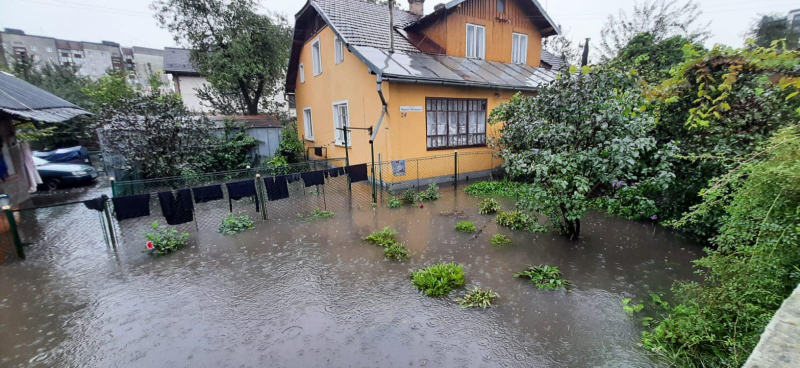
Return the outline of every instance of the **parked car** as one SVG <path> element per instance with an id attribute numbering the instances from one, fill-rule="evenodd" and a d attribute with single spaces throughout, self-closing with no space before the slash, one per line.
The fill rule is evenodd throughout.
<path id="1" fill-rule="evenodd" d="M 43 183 L 40 187 L 49 190 L 53 190 L 65 187 L 90 184 L 98 177 L 98 173 L 92 166 L 80 164 L 70 164 L 52 163 L 44 159 L 37 157 L 33 157 L 37 170 L 42 179 Z"/>

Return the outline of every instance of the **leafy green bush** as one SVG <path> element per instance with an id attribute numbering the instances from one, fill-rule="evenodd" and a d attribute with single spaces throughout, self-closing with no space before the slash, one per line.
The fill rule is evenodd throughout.
<path id="1" fill-rule="evenodd" d="M 389 259 L 400 260 L 405 260 L 409 258 L 409 252 L 406 247 L 405 243 L 396 243 L 394 242 L 384 247 L 384 253 L 385 257 Z"/>
<path id="2" fill-rule="evenodd" d="M 255 227 L 253 220 L 248 215 L 244 215 L 236 216 L 232 213 L 229 213 L 227 217 L 223 221 L 218 231 L 223 234 L 230 235 L 236 234 L 247 230 L 252 229 Z"/>
<path id="3" fill-rule="evenodd" d="M 326 210 L 322 210 L 318 207 L 313 210 L 312 211 L 309 215 L 305 216 L 302 214 L 298 213 L 298 217 L 300 218 L 304 218 L 304 217 L 309 221 L 313 221 L 318 219 L 329 218 L 334 217 L 334 213 L 331 211 Z"/>
<path id="4" fill-rule="evenodd" d="M 497 246 L 503 246 L 508 245 L 512 242 L 511 241 L 507 236 L 500 234 L 497 234 L 493 235 L 490 241 L 492 245 Z"/>
<path id="5" fill-rule="evenodd" d="M 179 233 L 176 229 L 172 228 L 160 227 L 157 222 L 153 222 L 152 227 L 152 231 L 145 234 L 147 240 L 145 252 L 152 255 L 164 255 L 182 249 L 185 245 L 190 235 L 187 232 Z"/>
<path id="6" fill-rule="evenodd" d="M 680 282 L 673 286 L 677 303 L 663 319 L 657 320 L 654 329 L 643 334 L 642 342 L 652 353 L 664 357 L 676 366 L 711 366 L 740 367 L 750 354 L 773 315 L 800 282 L 800 196 L 800 126 L 795 125 L 778 132 L 764 148 L 741 160 L 739 169 L 730 172 L 712 182 L 711 187 L 704 192 L 704 201 L 676 224 L 681 225 L 700 219 L 711 211 L 721 207 L 725 213 L 719 235 L 710 240 L 716 248 L 706 248 L 707 255 L 694 263 L 704 277 L 703 282 Z"/>
<path id="7" fill-rule="evenodd" d="M 477 229 L 472 221 L 462 221 L 458 223 L 457 223 L 454 229 L 460 232 L 465 232 L 469 233 L 477 231 Z"/>
<path id="8" fill-rule="evenodd" d="M 643 189 L 644 185 L 639 185 L 637 182 L 630 185 L 623 181 L 614 181 L 611 186 L 615 188 L 614 195 L 601 197 L 596 200 L 595 205 L 599 208 L 604 210 L 612 214 L 623 217 L 627 219 L 649 219 L 656 220 L 658 215 L 658 209 L 655 201 L 649 198 L 650 196 L 645 194 L 647 191 Z"/>
<path id="9" fill-rule="evenodd" d="M 433 201 L 438 200 L 441 196 L 438 191 L 438 187 L 435 183 L 431 183 L 426 189 L 418 194 L 418 199 L 421 201 Z"/>
<path id="10" fill-rule="evenodd" d="M 505 180 L 503 181 L 487 181 L 477 182 L 469 185 L 463 190 L 468 194 L 476 196 L 499 196 L 512 197 L 516 196 L 519 189 L 525 186 L 525 183 L 514 182 Z"/>
<path id="11" fill-rule="evenodd" d="M 383 230 L 376 231 L 362 239 L 371 244 L 385 247 L 392 244 L 396 243 L 396 236 L 398 232 L 387 225 Z"/>
<path id="12" fill-rule="evenodd" d="M 390 208 L 398 208 L 402 206 L 402 203 L 399 198 L 393 195 L 391 196 L 390 196 L 388 201 L 387 203 L 387 207 Z"/>
<path id="13" fill-rule="evenodd" d="M 448 295 L 453 288 L 457 288 L 463 286 L 464 280 L 463 266 L 455 263 L 438 263 L 423 269 L 416 270 L 411 274 L 412 284 L 427 295 L 433 297 L 443 297 Z"/>
<path id="14" fill-rule="evenodd" d="M 492 214 L 502 210 L 498 201 L 492 198 L 484 198 L 478 205 L 480 214 Z"/>
<path id="15" fill-rule="evenodd" d="M 476 287 L 467 292 L 463 298 L 455 299 L 461 306 L 466 308 L 471 307 L 479 307 L 484 308 L 491 307 L 491 304 L 494 299 L 500 297 L 497 293 L 491 290 L 487 289 L 483 289 Z"/>
<path id="16" fill-rule="evenodd" d="M 631 304 L 632 300 L 632 298 L 623 298 L 621 301 L 622 307 L 623 309 L 628 315 L 632 315 L 639 312 L 644 309 L 644 304 L 642 303 L 635 304 Z"/>
<path id="17" fill-rule="evenodd" d="M 407 189 L 403 194 L 400 199 L 400 201 L 404 204 L 414 204 L 417 200 L 417 194 L 415 190 L 413 189 Z"/>
<path id="18" fill-rule="evenodd" d="M 529 265 L 527 270 L 514 274 L 514 277 L 526 277 L 530 278 L 531 282 L 534 282 L 539 290 L 557 290 L 566 288 L 572 284 L 563 278 L 563 276 L 557 267 L 547 265 L 535 266 Z"/>
<path id="19" fill-rule="evenodd" d="M 508 227 L 514 230 L 526 230 L 532 232 L 545 232 L 546 228 L 542 225 L 537 223 L 537 219 L 518 210 L 503 212 L 502 210 L 496 214 L 495 221 L 502 226 Z"/>

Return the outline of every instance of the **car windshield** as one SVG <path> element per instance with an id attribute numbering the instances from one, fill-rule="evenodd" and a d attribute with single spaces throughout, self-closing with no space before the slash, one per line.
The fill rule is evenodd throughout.
<path id="1" fill-rule="evenodd" d="M 33 158 L 35 165 L 36 166 L 40 166 L 45 165 L 50 163 L 50 162 L 44 159 L 37 157 L 34 156 Z"/>

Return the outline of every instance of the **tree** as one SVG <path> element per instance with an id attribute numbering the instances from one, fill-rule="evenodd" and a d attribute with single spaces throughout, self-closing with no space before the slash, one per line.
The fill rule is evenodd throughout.
<path id="1" fill-rule="evenodd" d="M 633 78 L 610 70 L 585 68 L 579 74 L 574 66 L 569 73 L 563 74 L 553 83 L 541 89 L 536 97 L 514 96 L 511 101 L 495 109 L 491 115 L 492 124 L 504 122 L 500 144 L 506 170 L 510 175 L 531 184 L 520 196 L 519 207 L 546 215 L 554 227 L 563 233 L 574 237 L 580 235 L 580 220 L 587 209 L 597 198 L 612 197 L 617 189 L 624 185 L 637 188 L 637 194 L 630 196 L 632 200 L 647 201 L 646 193 L 665 189 L 672 177 L 667 159 L 675 152 L 672 144 L 656 146 L 656 140 L 648 135 L 655 125 L 655 120 Z"/>
<path id="2" fill-rule="evenodd" d="M 259 113 L 260 107 L 279 91 L 287 65 L 293 30 L 284 17 L 277 15 L 263 15 L 256 13 L 256 2 L 252 0 L 156 0 L 151 7 L 156 11 L 156 18 L 163 27 L 173 33 L 175 40 L 191 49 L 191 61 L 216 92 L 201 94 L 213 108 L 222 111 L 229 108 L 229 104 L 234 95 L 240 101 L 234 104 L 244 114 L 254 115 Z"/>
<path id="3" fill-rule="evenodd" d="M 222 134 L 219 136 L 212 135 L 208 137 L 208 147 L 192 161 L 192 169 L 199 172 L 214 172 L 244 169 L 248 166 L 254 166 L 256 162 L 252 153 L 258 146 L 260 142 L 247 134 L 244 124 L 238 124 L 232 121 L 225 120 L 222 129 Z"/>
<path id="4" fill-rule="evenodd" d="M 698 23 L 699 16 L 703 13 L 699 9 L 699 4 L 692 0 L 688 0 L 682 5 L 678 4 L 678 0 L 646 0 L 641 3 L 635 3 L 632 14 L 628 15 L 621 8 L 616 16 L 609 15 L 601 31 L 601 38 L 599 50 L 603 61 L 611 60 L 618 55 L 620 50 L 636 36 L 641 33 L 650 33 L 657 42 L 672 36 L 680 35 L 694 43 L 704 41 L 710 36 L 709 23 L 703 24 Z"/>
<path id="5" fill-rule="evenodd" d="M 754 44 L 761 47 L 770 47 L 773 42 L 779 40 L 785 40 L 786 47 L 790 49 L 797 49 L 799 45 L 798 40 L 800 37 L 800 31 L 792 27 L 786 16 L 779 14 L 762 15 L 762 17 L 753 24 L 748 32 L 748 36 L 754 40 Z"/>
<path id="6" fill-rule="evenodd" d="M 110 70 L 96 81 L 91 83 L 82 89 L 93 103 L 95 111 L 100 111 L 101 109 L 116 106 L 137 95 L 133 88 L 128 84 L 126 72 L 119 70 Z"/>
<path id="7" fill-rule="evenodd" d="M 681 64 L 684 60 L 684 46 L 689 45 L 695 51 L 703 50 L 703 46 L 682 36 L 674 36 L 658 41 L 655 36 L 649 33 L 640 33 L 634 37 L 619 51 L 617 56 L 608 63 L 612 66 L 625 73 L 635 69 L 637 76 L 648 83 L 657 85 L 671 76 L 670 69 L 674 66 Z"/>
<path id="8" fill-rule="evenodd" d="M 124 99 L 114 106 L 106 104 L 99 114 L 99 119 L 103 126 L 104 144 L 109 152 L 121 155 L 130 166 L 145 178 L 152 178 L 178 176 L 185 172 L 192 172 L 196 171 L 200 155 L 208 149 L 214 124 L 204 116 L 194 116 L 185 107 L 177 95 L 165 95 L 154 93 Z"/>
<path id="9" fill-rule="evenodd" d="M 704 193 L 704 202 L 682 219 L 683 224 L 708 215 L 710 209 L 724 207 L 724 225 L 712 242 L 716 249 L 706 248 L 707 255 L 694 263 L 704 278 L 702 282 L 680 282 L 673 287 L 679 304 L 669 309 L 652 330 L 643 334 L 643 345 L 654 353 L 667 359 L 675 366 L 720 367 L 741 367 L 759 340 L 761 334 L 778 308 L 800 282 L 800 209 L 800 125 L 795 124 L 779 131 L 757 151 L 739 160 L 736 168 L 713 181 L 712 187 Z"/>
<path id="10" fill-rule="evenodd" d="M 543 48 L 554 55 L 559 57 L 566 61 L 569 65 L 574 65 L 578 64 L 581 48 L 573 44 L 573 41 L 564 34 L 550 37 L 543 39 Z"/>

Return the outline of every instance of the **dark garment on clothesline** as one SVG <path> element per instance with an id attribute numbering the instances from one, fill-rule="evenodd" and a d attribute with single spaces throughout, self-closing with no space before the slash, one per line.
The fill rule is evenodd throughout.
<path id="1" fill-rule="evenodd" d="M 298 173 L 293 174 L 287 175 L 288 184 L 289 183 L 299 182 L 301 179 L 301 175 Z"/>
<path id="2" fill-rule="evenodd" d="M 112 202 L 114 206 L 115 215 L 118 221 L 121 221 L 127 219 L 131 219 L 150 215 L 150 194 L 138 195 L 112 198 Z"/>
<path id="3" fill-rule="evenodd" d="M 350 177 L 350 181 L 354 183 L 354 182 L 358 182 L 368 180 L 367 171 L 367 164 L 360 164 L 356 165 L 348 166 L 346 169 Z"/>
<path id="4" fill-rule="evenodd" d="M 175 195 L 171 192 L 159 192 L 158 196 L 163 215 L 169 225 L 177 225 L 193 221 L 193 212 L 194 208 L 190 189 L 183 189 L 177 191 Z"/>
<path id="5" fill-rule="evenodd" d="M 322 147 L 314 147 L 314 152 L 316 156 L 320 157 L 324 156 L 323 155 Z"/>
<path id="6" fill-rule="evenodd" d="M 301 176 L 305 184 L 305 187 L 307 187 L 324 184 L 324 173 L 322 169 L 318 171 L 314 171 L 302 173 Z"/>
<path id="7" fill-rule="evenodd" d="M 232 200 L 238 200 L 242 198 L 249 197 L 255 198 L 255 202 L 256 212 L 259 212 L 259 201 L 256 189 L 254 180 L 246 180 L 237 182 L 225 183 L 228 190 L 230 212 L 232 212 Z"/>
<path id="8" fill-rule="evenodd" d="M 108 201 L 108 197 L 106 195 L 102 195 L 102 196 L 94 199 L 88 200 L 87 200 L 83 202 L 87 209 L 94 210 L 99 212 L 103 211 L 105 206 L 105 202 Z"/>
<path id="9" fill-rule="evenodd" d="M 337 168 L 332 168 L 328 170 L 329 176 L 333 178 L 337 177 L 344 174 L 344 169 L 340 167 L 335 167 Z"/>
<path id="10" fill-rule="evenodd" d="M 277 176 L 275 177 L 268 177 L 264 178 L 264 182 L 266 187 L 267 197 L 269 201 L 273 201 L 281 199 L 289 198 L 289 194 L 287 180 L 287 176 Z"/>
<path id="11" fill-rule="evenodd" d="M 210 185 L 212 186 L 207 186 L 192 188 L 192 191 L 194 195 L 194 199 L 196 203 L 202 203 L 222 199 L 224 198 L 222 189 L 221 185 Z"/>

